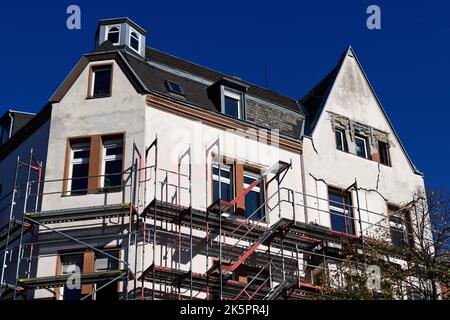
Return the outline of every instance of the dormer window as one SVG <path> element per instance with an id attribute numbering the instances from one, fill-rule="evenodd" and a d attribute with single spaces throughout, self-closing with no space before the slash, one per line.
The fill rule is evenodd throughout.
<path id="1" fill-rule="evenodd" d="M 112 44 L 117 45 L 119 44 L 120 34 L 120 26 L 110 26 L 112 27 L 108 27 L 107 37 L 107 41 L 108 40 L 112 42 Z"/>
<path id="2" fill-rule="evenodd" d="M 137 52 L 139 52 L 140 46 L 140 37 L 138 33 L 132 29 L 131 29 L 130 33 L 129 42 L 131 48 L 133 49 Z"/>
<path id="3" fill-rule="evenodd" d="M 223 105 L 222 109 L 222 113 L 223 113 L 234 118 L 243 119 L 242 100 L 242 94 L 232 91 L 225 89 L 224 90 Z"/>

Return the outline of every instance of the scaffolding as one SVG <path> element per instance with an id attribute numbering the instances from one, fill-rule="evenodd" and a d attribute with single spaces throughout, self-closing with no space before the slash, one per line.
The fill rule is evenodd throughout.
<path id="1" fill-rule="evenodd" d="M 28 290 L 59 288 L 66 284 L 70 274 L 32 278 L 32 264 L 40 255 L 34 256 L 35 246 L 71 242 L 114 260 L 122 267 L 112 270 L 81 273 L 81 284 L 101 284 L 81 299 L 87 299 L 112 283 L 123 282 L 122 299 L 218 299 L 241 300 L 264 299 L 309 299 L 321 295 L 322 287 L 313 280 L 312 271 L 330 273 L 326 261 L 352 262 L 341 255 L 348 240 L 356 247 L 356 254 L 365 255 L 365 243 L 370 239 L 363 233 L 371 228 L 383 226 L 363 219 L 362 213 L 385 216 L 360 207 L 357 180 L 342 193 L 343 213 L 336 215 L 345 217 L 354 228 L 358 223 L 359 233 L 338 232 L 314 223 L 298 221 L 299 208 L 329 214 L 329 210 L 320 209 L 318 202 L 331 200 L 307 194 L 282 186 L 282 182 L 292 167 L 292 163 L 279 161 L 264 171 L 246 188 L 229 201 L 223 199 L 221 173 L 222 158 L 220 138 L 205 148 L 205 163 L 206 191 L 208 187 L 212 159 L 217 159 L 218 173 L 218 199 L 212 202 L 207 190 L 205 198 L 205 210 L 194 208 L 192 194 L 192 150 L 190 144 L 178 157 L 177 170 L 169 170 L 158 165 L 158 136 L 143 152 L 133 143 L 132 165 L 122 172 L 123 182 L 121 189 L 124 200 L 129 189 L 128 202 L 55 210 L 41 210 L 42 196 L 66 192 L 44 192 L 43 184 L 61 182 L 73 178 L 48 180 L 42 179 L 42 162 L 36 160 L 31 149 L 28 163 L 24 163 L 17 158 L 14 183 L 11 196 L 9 221 L 0 231 L 0 249 L 3 253 L 1 276 L 1 298 L 27 298 Z M 117 217 L 123 232 L 115 236 L 94 234 L 84 237 L 76 237 L 60 226 L 93 220 L 102 221 Z M 236 215 L 233 211 L 238 201 L 246 197 L 257 185 L 264 184 L 265 191 L 274 182 L 277 190 L 266 197 L 259 207 L 246 217 Z M 176 237 L 174 265 L 167 267 L 158 262 L 157 249 L 164 236 Z M 121 239 L 120 247 L 127 255 L 122 258 L 109 254 L 108 250 L 89 244 L 90 239 Z M 204 245 L 205 273 L 194 272 L 194 237 L 197 249 Z M 9 284 L 3 280 L 13 249 L 17 251 L 15 281 Z M 19 188 L 24 188 L 23 208 L 18 217 L 15 213 Z M 344 192 L 356 191 L 356 206 L 345 204 Z M 232 278 L 242 268 L 253 270 L 253 274 L 237 280 Z M 41 242 L 37 235 L 45 231 L 60 237 Z M 21 185 L 18 180 L 19 170 L 26 168 L 26 182 Z M 317 201 L 317 208 L 301 200 L 309 197 Z M 153 197 L 148 201 L 149 184 L 153 184 Z M 151 247 L 151 263 L 147 263 L 145 258 Z M 268 216 L 275 213 L 276 219 L 269 224 Z M 182 261 L 183 252 L 189 255 L 187 263 Z M 129 257 L 134 244 L 134 261 Z M 171 199 L 168 188 L 175 190 Z M 188 193 L 182 201 L 182 192 Z M 183 163 L 188 171 L 183 173 Z M 27 234 L 30 241 L 24 241 Z M 183 242 L 187 244 L 183 251 Z M 258 216 L 262 209 L 264 214 Z"/>

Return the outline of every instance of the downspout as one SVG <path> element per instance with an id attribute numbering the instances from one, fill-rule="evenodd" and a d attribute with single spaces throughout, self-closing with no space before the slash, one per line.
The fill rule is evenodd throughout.
<path id="1" fill-rule="evenodd" d="M 11 112 L 8 113 L 8 114 L 11 120 L 10 127 L 8 135 L 8 139 L 10 139 L 12 135 L 13 128 L 14 118 Z"/>
<path id="2" fill-rule="evenodd" d="M 306 184 L 305 171 L 303 155 L 303 148 L 302 146 L 302 150 L 300 153 L 300 157 L 301 173 L 302 185 L 303 201 L 304 205 L 303 207 L 304 211 L 305 223 L 309 223 L 308 216 L 307 207 L 308 207 L 307 203 L 306 188 Z"/>

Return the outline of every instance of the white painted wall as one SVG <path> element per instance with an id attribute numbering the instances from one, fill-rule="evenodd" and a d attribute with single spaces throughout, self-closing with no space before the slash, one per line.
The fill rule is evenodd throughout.
<path id="1" fill-rule="evenodd" d="M 347 188 L 357 180 L 359 188 L 367 190 L 359 190 L 360 205 L 362 209 L 362 221 L 376 223 L 382 218 L 369 211 L 386 214 L 387 210 L 387 201 L 392 204 L 403 205 L 412 200 L 414 191 L 419 187 L 424 187 L 423 177 L 414 173 L 400 144 L 382 112 L 355 58 L 347 55 L 338 74 L 322 113 L 312 135 L 312 139 L 304 139 L 304 154 L 306 185 L 308 206 L 308 220 L 329 227 L 330 219 L 328 212 L 328 200 L 327 184 L 336 187 Z M 390 152 L 392 167 L 382 165 L 377 162 L 362 158 L 336 149 L 335 138 L 329 112 L 337 114 L 387 133 L 391 147 Z M 356 195 L 354 191 L 352 195 L 354 205 L 356 206 Z M 367 223 L 363 225 L 363 231 L 370 227 Z M 320 213 L 317 208 L 326 211 Z M 359 225 L 357 231 L 359 235 Z"/>

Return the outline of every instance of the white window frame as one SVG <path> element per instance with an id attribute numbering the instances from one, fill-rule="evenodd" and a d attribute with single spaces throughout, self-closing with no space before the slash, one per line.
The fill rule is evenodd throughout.
<path id="1" fill-rule="evenodd" d="M 368 152 L 367 143 L 367 139 L 361 136 L 355 135 L 355 146 L 356 144 L 356 140 L 362 140 L 364 144 L 364 148 L 365 156 L 362 158 L 368 159 Z"/>
<path id="2" fill-rule="evenodd" d="M 71 150 L 69 167 L 69 171 L 68 178 L 70 182 L 68 188 L 69 195 L 71 194 L 72 188 L 72 182 L 73 166 L 77 164 L 89 164 L 89 157 L 85 158 L 79 158 L 75 159 L 74 157 L 74 153 L 80 151 L 90 151 L 90 143 L 88 142 L 79 142 L 81 143 L 77 143 L 71 144 Z"/>
<path id="3" fill-rule="evenodd" d="M 233 199 L 235 195 L 235 191 L 234 180 L 232 177 L 233 173 L 232 166 L 224 164 L 220 164 L 220 170 L 228 171 L 229 173 L 230 178 L 226 178 L 222 176 L 220 176 L 220 181 L 219 179 L 219 175 L 215 174 L 214 175 L 214 171 L 212 171 L 212 182 L 216 181 L 219 183 L 223 182 L 229 185 L 231 189 L 231 198 Z M 213 168 L 215 168 L 219 169 L 219 163 L 215 162 L 213 164 Z M 211 189 L 214 196 L 214 191 L 212 187 Z M 220 194 L 219 197 L 221 196 Z"/>
<path id="4" fill-rule="evenodd" d="M 225 97 L 229 97 L 230 98 L 238 101 L 238 119 L 243 119 L 243 115 L 242 94 L 240 93 L 235 92 L 225 88 L 223 90 L 223 100 L 221 113 L 226 115 L 225 104 Z"/>
<path id="5" fill-rule="evenodd" d="M 118 41 L 117 43 L 113 43 L 113 45 L 117 45 L 120 44 L 121 29 L 121 25 L 110 25 L 112 26 L 107 26 L 105 32 L 105 37 L 104 41 L 106 41 L 108 38 L 109 33 L 112 28 L 118 28 Z"/>
<path id="6" fill-rule="evenodd" d="M 345 146 L 344 133 L 342 129 L 337 128 L 336 130 L 335 128 L 335 141 L 337 150 L 344 151 L 345 153 Z M 340 137 L 341 137 L 342 149 L 339 149 L 337 144 L 336 137 L 336 133 L 339 133 Z"/>
<path id="7" fill-rule="evenodd" d="M 123 160 L 123 149 L 122 150 L 122 154 L 118 155 L 106 155 L 106 150 L 110 147 L 112 148 L 120 146 L 123 148 L 123 143 L 123 139 L 106 139 L 103 143 L 102 162 L 101 179 L 101 188 L 105 188 L 104 187 L 105 172 L 106 162 L 111 161 L 119 160 Z"/>
<path id="8" fill-rule="evenodd" d="M 259 194 L 260 199 L 262 203 L 260 205 L 260 212 L 261 210 L 264 216 L 264 219 L 266 219 L 265 214 L 266 216 L 265 207 L 265 199 L 261 197 L 265 196 L 265 190 L 261 190 L 260 184 L 265 182 L 261 181 L 259 185 L 254 186 L 250 192 L 258 192 Z M 257 174 L 249 171 L 244 170 L 243 175 L 244 189 L 246 189 L 251 185 L 245 182 L 245 177 L 251 178 L 252 179 L 257 180 L 261 177 Z M 260 192 L 263 191 L 263 193 Z M 251 213 L 254 214 L 254 212 Z"/>
<path id="9" fill-rule="evenodd" d="M 112 87 L 112 76 L 113 68 L 112 64 L 106 64 L 104 65 L 92 65 L 91 68 L 92 68 L 91 77 L 91 87 L 89 91 L 90 93 L 90 97 L 95 98 L 94 95 L 95 80 L 96 72 L 100 70 L 100 71 L 104 69 L 107 70 L 108 68 L 111 72 L 110 79 L 110 88 Z M 93 70 L 93 69 L 97 67 L 100 67 L 100 69 L 96 71 Z M 112 89 L 110 89 L 110 91 L 109 96 L 113 95 L 112 94 Z"/>
<path id="10" fill-rule="evenodd" d="M 141 36 L 139 32 L 138 32 L 134 29 L 130 27 L 130 30 L 128 40 L 128 44 L 131 49 L 138 53 L 140 53 L 141 47 Z M 137 35 L 138 45 L 138 50 L 137 50 L 131 46 L 131 41 L 132 33 L 135 33 Z"/>

